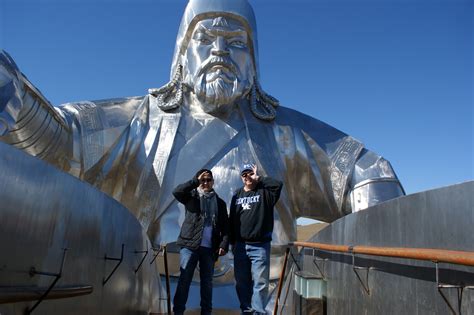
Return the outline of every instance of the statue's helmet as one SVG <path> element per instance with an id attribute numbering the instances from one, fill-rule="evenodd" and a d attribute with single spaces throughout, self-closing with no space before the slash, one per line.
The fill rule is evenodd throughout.
<path id="1" fill-rule="evenodd" d="M 196 26 L 200 21 L 211 19 L 216 19 L 221 17 L 236 20 L 244 27 L 248 37 L 247 44 L 254 68 L 251 89 L 247 94 L 251 111 L 257 118 L 268 121 L 273 120 L 276 116 L 276 108 L 279 104 L 278 100 L 263 91 L 260 86 L 259 79 L 258 53 L 257 30 L 255 15 L 253 9 L 247 0 L 190 0 L 183 15 L 177 37 L 175 49 L 171 69 L 171 78 L 170 82 L 158 89 L 150 89 L 149 93 L 155 97 L 158 107 L 165 111 L 173 110 L 180 107 L 183 102 L 183 86 L 182 81 L 183 63 L 183 59 Z"/>
<path id="2" fill-rule="evenodd" d="M 197 23 L 202 20 L 220 17 L 226 17 L 234 19 L 240 22 L 244 27 L 249 37 L 249 47 L 255 69 L 256 76 L 258 77 L 258 53 L 257 30 L 256 20 L 253 9 L 247 0 L 190 0 L 183 15 L 177 37 L 173 60 L 171 70 L 171 79 L 174 76 L 181 57 L 187 48 L 190 39 Z"/>

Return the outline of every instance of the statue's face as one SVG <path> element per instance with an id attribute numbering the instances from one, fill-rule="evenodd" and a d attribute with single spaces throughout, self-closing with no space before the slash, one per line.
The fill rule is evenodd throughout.
<path id="1" fill-rule="evenodd" d="M 247 94 L 252 85 L 255 72 L 251 54 L 248 45 L 249 38 L 245 29 L 239 21 L 229 18 L 218 17 L 218 18 L 203 20 L 197 23 L 184 56 L 182 63 L 184 72 L 183 82 L 193 90 L 203 110 L 209 113 L 218 113 L 230 108 L 235 101 Z"/>

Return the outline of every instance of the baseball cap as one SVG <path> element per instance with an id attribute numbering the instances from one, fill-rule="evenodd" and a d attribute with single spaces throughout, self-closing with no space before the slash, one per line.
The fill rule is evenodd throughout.
<path id="1" fill-rule="evenodd" d="M 252 171 L 253 171 L 253 165 L 249 163 L 245 163 L 241 165 L 240 173 L 241 175 L 247 172 Z"/>

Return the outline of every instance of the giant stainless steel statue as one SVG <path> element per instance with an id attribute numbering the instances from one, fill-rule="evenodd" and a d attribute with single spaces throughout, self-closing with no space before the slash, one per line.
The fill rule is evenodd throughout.
<path id="1" fill-rule="evenodd" d="M 278 101 L 263 90 L 259 77 L 257 29 L 253 10 L 247 0 L 190 0 L 182 18 L 171 68 L 171 81 L 160 88 L 150 89 L 148 96 L 69 103 L 54 108 L 19 70 L 12 59 L 4 51 L 0 58 L 0 122 L 1 140 L 42 159 L 92 185 L 120 202 L 136 216 L 154 244 L 175 242 L 184 216 L 184 209 L 171 195 L 172 188 L 185 180 L 198 169 L 207 168 L 212 170 L 216 179 L 215 191 L 229 203 L 234 189 L 241 185 L 239 167 L 244 162 L 256 162 L 262 174 L 269 174 L 284 181 L 284 187 L 276 207 L 273 245 L 280 245 L 296 239 L 296 218 L 307 217 L 329 222 L 347 214 L 404 194 L 403 189 L 388 161 L 367 149 L 356 139 L 312 117 L 279 105 Z"/>

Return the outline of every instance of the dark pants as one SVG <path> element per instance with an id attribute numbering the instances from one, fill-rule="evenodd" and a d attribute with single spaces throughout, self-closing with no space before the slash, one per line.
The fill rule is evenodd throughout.
<path id="1" fill-rule="evenodd" d="M 180 249 L 180 274 L 173 302 L 174 306 L 172 311 L 176 314 L 183 314 L 185 310 L 185 306 L 188 298 L 189 290 L 197 263 L 199 262 L 200 278 L 201 310 L 201 314 L 211 314 L 212 310 L 212 280 L 214 268 L 213 252 L 211 248 L 200 247 L 196 250 L 185 248 Z"/>

